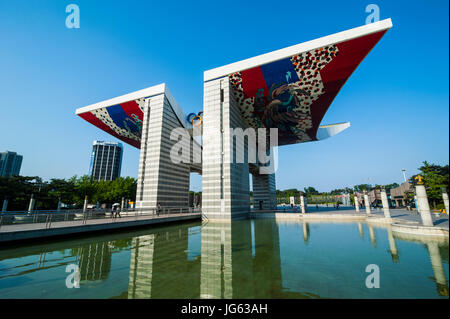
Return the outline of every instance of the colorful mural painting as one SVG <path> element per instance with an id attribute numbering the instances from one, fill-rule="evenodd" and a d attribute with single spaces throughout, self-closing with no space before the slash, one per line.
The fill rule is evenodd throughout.
<path id="1" fill-rule="evenodd" d="M 239 105 L 241 113 L 248 126 L 256 128 L 270 128 L 277 127 L 279 131 L 279 145 L 298 143 L 316 140 L 316 133 L 322 119 L 333 100 L 347 79 L 386 31 L 382 31 L 339 43 L 326 46 L 263 65 L 228 75 L 232 86 L 234 95 Z"/>
<path id="2" fill-rule="evenodd" d="M 249 127 L 258 128 L 279 128 L 278 145 L 292 144 L 317 140 L 316 135 L 321 121 L 330 105 L 347 79 L 384 34 L 386 30 L 358 37 L 338 43 L 334 43 L 315 49 L 255 67 L 239 71 L 228 75 L 232 88 L 233 93 L 238 103 L 243 119 Z M 82 118 L 121 140 L 140 149 L 144 102 L 144 97 L 115 105 L 95 109 L 78 114 Z M 195 126 L 202 125 L 202 111 L 198 114 L 192 113 L 187 116 L 187 122 Z"/>
<path id="3" fill-rule="evenodd" d="M 140 141 L 142 130 L 144 99 L 139 99 L 123 103 L 102 108 L 95 109 L 84 113 L 78 114 L 81 118 L 98 127 L 106 132 L 131 145 L 140 148 Z"/>

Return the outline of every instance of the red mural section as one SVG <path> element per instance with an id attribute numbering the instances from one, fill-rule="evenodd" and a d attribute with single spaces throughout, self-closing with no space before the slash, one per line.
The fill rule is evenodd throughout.
<path id="1" fill-rule="evenodd" d="M 386 29 L 385 31 L 374 33 L 363 37 L 357 38 L 336 44 L 339 53 L 336 57 L 332 59 L 320 73 L 324 86 L 325 93 L 319 97 L 319 98 L 311 109 L 313 127 L 308 133 L 315 136 L 321 121 L 329 107 L 340 90 L 347 80 L 362 61 L 386 32 Z"/>
<path id="2" fill-rule="evenodd" d="M 259 128 L 263 127 L 268 128 L 277 127 L 279 132 L 279 145 L 292 144 L 317 140 L 316 136 L 318 128 L 327 110 L 341 88 L 349 77 L 369 52 L 387 31 L 382 31 L 343 42 L 329 45 L 253 68 L 230 74 L 229 79 L 236 99 L 240 107 L 242 117 L 249 127 Z"/>
<path id="3" fill-rule="evenodd" d="M 320 124 L 326 112 L 341 88 L 360 63 L 386 32 L 386 30 L 338 43 L 332 44 L 253 68 L 234 73 L 229 75 L 229 80 L 243 119 L 249 127 L 258 128 L 278 128 L 279 145 L 299 143 L 317 140 L 316 135 Z M 78 115 L 83 119 L 130 145 L 140 148 L 143 119 L 143 98 L 89 111 Z"/>
<path id="4" fill-rule="evenodd" d="M 85 120 L 122 141 L 135 147 L 140 149 L 140 141 L 142 130 L 143 116 L 143 112 L 137 101 L 130 101 L 124 103 L 94 110 L 79 114 L 78 115 Z"/>

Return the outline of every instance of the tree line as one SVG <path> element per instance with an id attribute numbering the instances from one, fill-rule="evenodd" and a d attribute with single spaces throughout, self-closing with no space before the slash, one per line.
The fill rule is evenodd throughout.
<path id="1" fill-rule="evenodd" d="M 428 198 L 435 209 L 438 206 L 443 202 L 442 197 L 442 187 L 448 190 L 449 184 L 449 165 L 442 166 L 435 164 L 431 164 L 426 161 L 424 161 L 422 166 L 417 169 L 424 178 Z M 396 182 L 384 185 L 360 184 L 356 185 L 352 188 L 347 187 L 339 189 L 335 189 L 329 192 L 320 192 L 313 187 L 305 187 L 302 191 L 295 188 L 283 190 L 277 190 L 276 192 L 278 200 L 289 202 L 289 197 L 293 196 L 297 199 L 299 197 L 301 192 L 307 197 L 311 199 L 317 199 L 321 197 L 324 199 L 332 199 L 334 195 L 350 194 L 352 199 L 355 192 L 362 193 L 364 190 L 369 191 L 383 186 L 389 193 L 389 190 L 401 186 Z"/>
<path id="2" fill-rule="evenodd" d="M 8 210 L 27 210 L 32 193 L 36 201 L 35 209 L 56 209 L 59 199 L 71 208 L 82 208 L 85 196 L 88 196 L 89 203 L 95 204 L 97 203 L 110 205 L 115 202 L 120 202 L 122 198 L 134 201 L 136 197 L 137 179 L 130 177 L 120 177 L 112 181 L 96 181 L 86 175 L 79 177 L 75 176 L 68 179 L 53 179 L 44 182 L 39 176 L 22 176 L 0 177 L 0 206 L 4 199 L 8 199 Z M 425 161 L 419 169 L 420 173 L 424 178 L 429 200 L 434 208 L 442 204 L 442 188 L 448 189 L 449 183 L 449 165 L 442 166 Z M 399 186 L 398 182 L 385 185 L 360 184 L 350 188 L 335 189 L 329 192 L 320 192 L 313 187 L 305 187 L 302 191 L 295 188 L 276 191 L 277 199 L 289 203 L 289 197 L 299 198 L 301 192 L 310 199 L 321 197 L 332 200 L 335 195 L 347 193 L 352 195 L 357 192 L 369 191 L 380 186 L 384 186 L 388 190 Z"/>
<path id="3" fill-rule="evenodd" d="M 4 199 L 8 199 L 8 211 L 27 210 L 32 194 L 36 200 L 35 209 L 47 209 L 56 210 L 59 200 L 70 208 L 82 208 L 85 196 L 88 196 L 89 203 L 97 203 L 110 205 L 115 202 L 120 202 L 122 198 L 129 199 L 135 202 L 137 185 L 137 179 L 130 177 L 119 177 L 112 181 L 95 181 L 89 176 L 85 175 L 79 177 L 75 176 L 68 179 L 52 179 L 49 181 L 43 181 L 40 177 L 34 176 L 22 176 L 0 177 L 0 206 Z"/>

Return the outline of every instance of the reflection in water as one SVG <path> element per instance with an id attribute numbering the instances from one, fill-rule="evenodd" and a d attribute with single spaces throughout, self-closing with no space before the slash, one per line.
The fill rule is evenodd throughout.
<path id="1" fill-rule="evenodd" d="M 369 230 L 369 235 L 371 243 L 374 248 L 376 247 L 376 238 L 374 232 L 373 226 L 369 224 L 368 226 Z"/>
<path id="2" fill-rule="evenodd" d="M 74 249 L 74 253 L 77 257 L 80 275 L 80 284 L 83 284 L 84 281 L 98 281 L 105 280 L 108 276 L 110 271 L 111 265 L 111 249 L 108 242 L 100 242 L 96 243 L 93 243 L 80 246 L 82 247 Z"/>
<path id="3" fill-rule="evenodd" d="M 422 243 L 426 246 L 429 256 L 434 275 L 435 276 L 431 279 L 435 282 L 437 291 L 440 296 L 449 296 L 449 291 L 448 282 L 446 278 L 445 271 L 443 264 L 442 252 L 444 255 L 444 259 L 446 259 L 447 266 L 449 262 L 448 257 L 448 240 L 442 239 L 438 237 L 414 235 L 413 234 L 395 233 L 395 236 L 400 239 L 410 241 Z"/>
<path id="4" fill-rule="evenodd" d="M 360 222 L 357 223 L 358 227 L 358 231 L 361 239 L 364 239 L 363 229 L 362 227 L 362 223 Z"/>
<path id="5" fill-rule="evenodd" d="M 155 235 L 151 234 L 133 238 L 130 265 L 130 270 L 128 294 L 128 298 L 136 299 L 139 298 L 151 298 L 151 290 L 153 263 L 154 241 Z"/>
<path id="6" fill-rule="evenodd" d="M 304 242 L 307 243 L 309 239 L 309 224 L 305 221 L 303 221 L 302 224 L 303 234 Z"/>
<path id="7" fill-rule="evenodd" d="M 440 253 L 438 245 L 436 242 L 428 242 L 426 243 L 429 254 L 434 274 L 434 278 L 435 280 L 438 293 L 442 296 L 448 296 L 448 287 L 447 283 Z"/>
<path id="8" fill-rule="evenodd" d="M 133 238 L 131 250 L 130 266 L 128 290 L 128 298 L 198 298 L 199 294 L 200 278 L 200 271 L 199 273 L 200 262 L 199 258 L 191 258 L 189 247 L 189 237 L 199 232 L 199 227 L 189 227 L 185 225 L 181 225 L 177 228 L 167 228 L 167 230 L 148 235 L 141 236 Z"/>
<path id="9" fill-rule="evenodd" d="M 391 225 L 388 225 L 386 226 L 388 239 L 390 249 L 389 250 L 390 255 L 391 253 L 392 260 L 394 263 L 398 263 L 399 262 L 399 258 L 397 246 L 393 235 Z"/>
<path id="10" fill-rule="evenodd" d="M 208 223 L 203 225 L 202 230 L 201 265 L 201 281 L 200 298 L 269 298 L 282 295 L 281 278 L 281 267 L 279 243 L 278 228 L 276 223 L 255 223 L 254 232 L 252 232 L 251 223 L 244 221 L 229 223 Z"/>
<path id="11" fill-rule="evenodd" d="M 434 298 L 448 295 L 448 242 L 422 236 L 414 236 L 397 233 L 390 226 L 374 226 L 361 222 L 347 223 L 277 221 L 269 219 L 236 221 L 231 223 L 189 223 L 60 241 L 44 244 L 0 250 L 0 298 L 236 298 Z M 366 289 L 364 268 L 372 262 L 380 266 L 383 280 L 380 289 Z M 81 289 L 67 289 L 64 284 L 67 274 L 64 268 L 69 264 L 79 264 L 81 280 Z M 366 230 L 370 234 L 364 238 Z"/>
<path id="12" fill-rule="evenodd" d="M 201 238 L 202 242 L 201 253 L 201 275 L 200 298 L 232 298 L 232 258 L 231 235 L 231 223 L 208 223 L 203 225 Z"/>

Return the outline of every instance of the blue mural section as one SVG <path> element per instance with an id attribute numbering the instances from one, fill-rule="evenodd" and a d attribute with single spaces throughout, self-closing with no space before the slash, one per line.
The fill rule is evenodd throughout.
<path id="1" fill-rule="evenodd" d="M 141 132 L 141 126 L 137 124 L 135 120 L 130 118 L 120 105 L 114 105 L 112 106 L 111 106 L 106 109 L 111 118 L 117 126 L 121 128 L 126 130 L 132 134 L 140 136 Z"/>
<path id="2" fill-rule="evenodd" d="M 290 58 L 284 59 L 260 66 L 261 71 L 262 71 L 267 88 L 270 90 L 273 85 L 285 84 L 292 83 L 299 81 L 296 71 L 292 62 Z"/>

